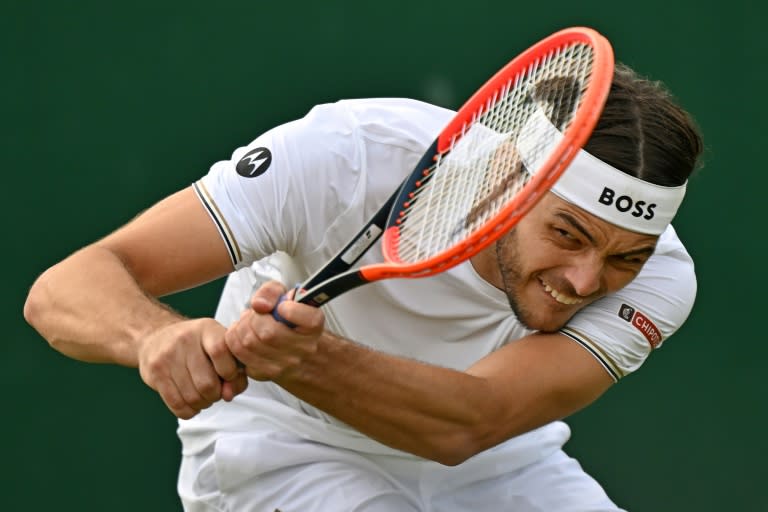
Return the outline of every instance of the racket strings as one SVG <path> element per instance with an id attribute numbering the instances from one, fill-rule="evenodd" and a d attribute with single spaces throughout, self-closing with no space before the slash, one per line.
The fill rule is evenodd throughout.
<path id="1" fill-rule="evenodd" d="M 592 66 L 592 46 L 577 43 L 552 50 L 510 79 L 488 97 L 454 138 L 449 150 L 438 155 L 433 165 L 424 170 L 424 177 L 400 215 L 400 233 L 398 239 L 398 254 L 401 261 L 410 262 L 424 260 L 457 244 L 488 223 L 521 192 L 539 169 L 528 169 L 516 148 L 518 138 L 525 135 L 526 122 L 535 112 L 542 112 L 562 131 L 568 129 L 588 85 Z M 534 161 L 546 160 L 545 152 L 551 147 L 553 141 L 541 139 L 534 146 Z"/>

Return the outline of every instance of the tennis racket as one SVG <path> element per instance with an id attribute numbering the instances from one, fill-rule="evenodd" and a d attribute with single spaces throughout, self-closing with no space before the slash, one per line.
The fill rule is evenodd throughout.
<path id="1" fill-rule="evenodd" d="M 588 139 L 602 111 L 613 76 L 613 51 L 607 39 L 590 28 L 574 27 L 557 32 L 531 47 L 503 67 L 466 102 L 442 131 L 401 186 L 346 246 L 322 268 L 295 289 L 294 301 L 319 307 L 341 294 L 364 284 L 388 278 L 420 278 L 442 272 L 468 259 L 495 241 L 517 223 L 553 185 Z M 382 235 L 383 262 L 351 268 Z M 544 117 L 558 130 L 539 130 L 534 120 Z M 272 314 L 280 321 L 290 324 L 276 313 L 277 306 Z"/>

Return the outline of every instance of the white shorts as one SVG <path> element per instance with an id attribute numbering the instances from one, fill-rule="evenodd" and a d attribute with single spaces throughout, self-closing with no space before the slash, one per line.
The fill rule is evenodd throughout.
<path id="1" fill-rule="evenodd" d="M 441 512 L 513 510 L 519 512 L 620 512 L 598 483 L 583 471 L 578 462 L 559 450 L 540 460 L 505 474 L 495 474 L 494 468 L 473 467 L 472 459 L 456 467 L 449 467 L 423 460 L 387 455 L 369 455 L 308 441 L 286 432 L 272 432 L 263 434 L 231 435 L 221 438 L 201 453 L 183 456 L 177 489 L 187 512 L 331 512 Z"/>

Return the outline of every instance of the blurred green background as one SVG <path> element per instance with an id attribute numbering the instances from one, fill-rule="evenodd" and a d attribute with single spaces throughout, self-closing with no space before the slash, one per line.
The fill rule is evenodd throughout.
<path id="1" fill-rule="evenodd" d="M 180 510 L 175 484 L 179 448 L 174 419 L 133 369 L 79 363 L 56 353 L 22 320 L 22 305 L 29 285 L 46 267 L 125 222 L 166 194 L 189 185 L 213 164 L 273 125 L 299 117 L 315 104 L 349 97 L 410 96 L 454 108 L 498 67 L 541 37 L 566 26 L 590 25 L 610 37 L 618 59 L 667 84 L 701 125 L 708 147 L 706 168 L 691 181 L 689 197 L 675 224 L 697 263 L 700 295 L 689 322 L 638 373 L 624 380 L 599 402 L 570 420 L 575 435 L 567 447 L 623 507 L 633 511 L 767 511 L 768 506 L 765 379 L 768 356 L 765 331 L 755 323 L 762 317 L 766 242 L 763 155 L 767 143 L 762 120 L 768 118 L 765 13 L 746 1 L 566 2 L 455 1 L 323 2 L 197 2 L 5 1 L 0 18 L 0 160 L 5 198 L 3 262 L 10 275 L 2 299 L 2 324 L 8 329 L 0 347 L 0 375 L 3 393 L 2 510 Z M 211 315 L 222 281 L 171 298 L 171 303 L 188 315 Z"/>

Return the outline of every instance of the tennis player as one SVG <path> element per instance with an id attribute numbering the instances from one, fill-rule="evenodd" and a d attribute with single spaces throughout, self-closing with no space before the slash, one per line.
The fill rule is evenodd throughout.
<path id="1" fill-rule="evenodd" d="M 25 316 L 56 349 L 73 358 L 134 366 L 178 418 L 183 451 L 178 490 L 187 511 L 455 511 L 478 510 L 553 511 L 620 511 L 597 482 L 562 450 L 571 433 L 562 419 L 593 402 L 621 378 L 633 372 L 685 322 L 697 293 L 693 264 L 670 223 L 679 207 L 703 145 L 692 121 L 659 83 L 646 80 L 618 65 L 604 112 L 592 137 L 556 185 L 515 228 L 490 247 L 447 272 L 422 280 L 386 280 L 350 291 L 320 309 L 287 300 L 277 309 L 295 328 L 276 322 L 270 313 L 286 289 L 276 279 L 263 283 L 248 268 L 258 261 L 260 275 L 278 279 L 288 263 L 297 277 L 305 277 L 334 255 L 399 184 L 453 113 L 438 107 L 406 99 L 351 100 L 316 107 L 304 118 L 272 129 L 212 168 L 193 186 L 170 196 L 119 230 L 53 266 L 34 283 L 25 307 Z M 186 319 L 154 298 L 228 274 L 242 268 L 228 279 L 217 318 Z M 375 249 L 363 257 L 363 263 L 377 261 Z M 555 129 L 542 118 L 540 129 Z"/>

